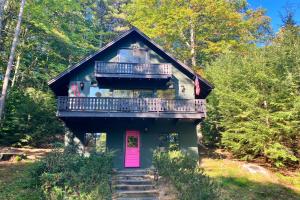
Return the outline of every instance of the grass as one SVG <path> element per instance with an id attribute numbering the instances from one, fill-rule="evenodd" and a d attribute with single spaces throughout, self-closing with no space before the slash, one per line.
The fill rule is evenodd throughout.
<path id="1" fill-rule="evenodd" d="M 283 174 L 270 172 L 266 175 L 258 174 L 252 174 L 246 171 L 242 166 L 243 162 L 236 161 L 225 159 L 216 159 L 206 158 L 202 160 L 202 166 L 207 174 L 220 182 L 222 190 L 222 197 L 227 200 L 296 200 L 300 199 L 300 173 L 294 173 L 288 176 Z M 33 163 L 21 161 L 22 162 L 0 162 L 0 200 L 33 200 L 42 199 L 40 191 L 36 190 L 30 186 L 30 180 L 28 170 Z"/>
<path id="2" fill-rule="evenodd" d="M 28 162 L 1 162 L 0 165 L 0 199 L 7 200 L 36 200 L 41 199 L 42 193 L 41 195 L 40 191 L 36 190 L 32 187 L 30 187 L 30 180 L 28 170 L 32 163 Z"/>
<path id="3" fill-rule="evenodd" d="M 296 173 L 291 176 L 286 176 L 279 173 L 275 173 L 268 171 L 268 174 L 259 174 L 257 173 L 253 174 L 245 170 L 242 166 L 243 162 L 229 160 L 225 159 L 214 159 L 206 158 L 201 161 L 202 163 L 201 165 L 204 169 L 207 174 L 218 181 L 221 186 L 221 190 L 223 199 L 234 200 L 275 200 L 279 199 L 288 200 L 296 200 L 300 199 L 300 173 Z"/>

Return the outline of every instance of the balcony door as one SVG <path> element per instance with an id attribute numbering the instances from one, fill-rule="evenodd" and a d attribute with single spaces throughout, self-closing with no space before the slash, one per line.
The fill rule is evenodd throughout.
<path id="1" fill-rule="evenodd" d="M 125 146 L 126 144 L 125 153 L 125 168 L 141 167 L 140 166 L 140 132 L 138 131 L 131 131 L 127 130 L 126 133 L 126 137 Z"/>

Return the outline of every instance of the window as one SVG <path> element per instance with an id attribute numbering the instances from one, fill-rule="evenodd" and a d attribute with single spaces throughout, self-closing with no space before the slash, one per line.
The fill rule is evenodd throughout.
<path id="1" fill-rule="evenodd" d="M 146 63 L 147 51 L 143 49 L 120 49 L 119 52 L 119 62 L 132 63 Z"/>
<path id="2" fill-rule="evenodd" d="M 170 133 L 169 136 L 169 150 L 172 151 L 179 150 L 179 138 L 178 133 Z"/>
<path id="3" fill-rule="evenodd" d="M 161 134 L 159 137 L 159 147 L 168 148 L 168 134 Z"/>
<path id="4" fill-rule="evenodd" d="M 133 96 L 136 98 L 150 98 L 154 97 L 154 91 L 152 90 L 137 90 L 133 91 Z"/>
<path id="5" fill-rule="evenodd" d="M 96 87 L 90 87 L 90 97 L 112 97 L 113 95 L 113 91 L 110 89 L 104 89 Z"/>
<path id="6" fill-rule="evenodd" d="M 122 98 L 132 98 L 133 96 L 133 91 L 131 90 L 113 90 L 113 97 Z"/>
<path id="7" fill-rule="evenodd" d="M 138 146 L 138 138 L 135 136 L 128 136 L 127 139 L 127 147 L 137 148 Z"/>
<path id="8" fill-rule="evenodd" d="M 160 147 L 167 150 L 172 151 L 179 150 L 179 137 L 178 133 L 171 133 L 167 134 L 161 134 L 159 138 L 159 147 Z"/>
<path id="9" fill-rule="evenodd" d="M 164 90 L 157 90 L 156 95 L 158 98 L 167 99 L 175 99 L 176 94 L 175 89 L 168 89 Z"/>
<path id="10" fill-rule="evenodd" d="M 107 141 L 107 134 L 105 133 L 86 133 L 85 138 L 86 147 L 89 152 L 94 151 L 99 152 L 97 153 L 102 153 L 106 151 L 107 147 L 106 143 Z"/>

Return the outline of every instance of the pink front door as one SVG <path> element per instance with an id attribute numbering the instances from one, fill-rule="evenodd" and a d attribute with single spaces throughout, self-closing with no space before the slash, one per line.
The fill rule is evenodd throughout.
<path id="1" fill-rule="evenodd" d="M 126 131 L 126 141 L 125 146 L 126 144 L 125 155 L 125 167 L 129 168 L 130 167 L 140 167 L 140 132 L 138 131 Z"/>

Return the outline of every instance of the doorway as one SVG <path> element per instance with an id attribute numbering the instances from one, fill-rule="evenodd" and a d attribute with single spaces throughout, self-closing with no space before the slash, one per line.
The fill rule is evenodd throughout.
<path id="1" fill-rule="evenodd" d="M 140 132 L 138 131 L 132 131 L 127 130 L 126 132 L 125 143 L 125 168 L 138 167 L 140 167 Z"/>

